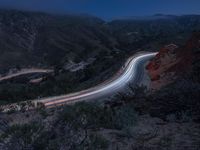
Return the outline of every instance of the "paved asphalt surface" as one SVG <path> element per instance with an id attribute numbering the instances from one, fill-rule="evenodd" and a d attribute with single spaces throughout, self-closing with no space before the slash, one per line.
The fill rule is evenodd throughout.
<path id="1" fill-rule="evenodd" d="M 102 84 L 96 86 L 89 89 L 74 93 L 60 96 L 51 97 L 33 101 L 37 104 L 37 102 L 43 103 L 46 107 L 52 107 L 65 104 L 73 103 L 81 101 L 94 100 L 102 98 L 110 97 L 114 95 L 118 92 L 119 92 L 123 91 L 126 86 L 127 88 L 127 84 L 130 83 L 134 85 L 138 84 L 141 80 L 143 76 L 144 72 L 144 64 L 149 60 L 154 57 L 157 53 L 152 53 L 148 53 L 138 54 L 133 56 L 130 58 L 128 60 L 119 72 L 111 79 L 102 83 Z"/>

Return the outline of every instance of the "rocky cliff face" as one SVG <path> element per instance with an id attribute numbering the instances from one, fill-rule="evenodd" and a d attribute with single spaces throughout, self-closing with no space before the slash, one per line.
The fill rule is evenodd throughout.
<path id="1" fill-rule="evenodd" d="M 198 74 L 196 73 L 199 69 L 199 60 L 200 54 L 199 56 L 200 50 L 200 32 L 197 32 L 193 34 L 193 35 L 186 43 L 184 46 L 180 47 L 176 46 L 178 45 L 171 44 L 166 46 L 159 51 L 159 52 L 151 62 L 146 67 L 149 73 L 152 82 L 151 83 L 151 87 L 154 89 L 159 89 L 159 88 L 172 82 L 178 77 L 182 76 L 186 74 L 195 79 L 196 80 L 198 80 Z"/>

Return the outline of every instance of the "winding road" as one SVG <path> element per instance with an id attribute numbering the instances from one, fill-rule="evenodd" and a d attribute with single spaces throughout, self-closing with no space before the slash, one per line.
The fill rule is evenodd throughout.
<path id="1" fill-rule="evenodd" d="M 5 77 L 0 77 L 0 82 L 5 80 L 9 80 L 9 79 L 24 75 L 36 73 L 49 73 L 53 72 L 53 70 L 47 69 L 38 69 L 33 68 L 29 69 L 25 69 L 15 73 L 9 75 L 3 76 Z"/>
<path id="2" fill-rule="evenodd" d="M 138 54 L 131 57 L 130 57 L 122 68 L 114 77 L 109 80 L 104 82 L 101 84 L 94 87 L 90 88 L 89 89 L 74 93 L 61 96 L 57 96 L 33 101 L 36 105 L 38 103 L 42 103 L 47 107 L 52 107 L 65 104 L 73 103 L 81 101 L 91 100 L 108 97 L 113 95 L 123 90 L 127 85 L 130 82 L 135 85 L 139 82 L 140 82 L 143 72 L 144 68 L 143 68 L 145 63 L 152 58 L 158 53 L 153 53 L 149 52 L 149 53 Z"/>

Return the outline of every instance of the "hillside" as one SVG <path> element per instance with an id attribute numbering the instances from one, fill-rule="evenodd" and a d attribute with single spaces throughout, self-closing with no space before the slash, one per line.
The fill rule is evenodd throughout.
<path id="1" fill-rule="evenodd" d="M 87 88 L 97 84 L 105 80 L 118 70 L 125 59 L 125 55 L 124 52 L 117 49 L 117 43 L 103 20 L 90 16 L 78 16 L 66 15 L 62 16 L 31 12 L 0 10 L 0 54 L 0 76 L 4 76 L 31 68 L 40 69 L 47 69 L 54 70 L 54 73 L 46 76 L 33 75 L 23 76 L 16 79 L 6 81 L 0 83 L 0 101 L 3 103 L 18 101 L 68 93 L 73 91 Z M 37 84 L 32 84 L 32 80 L 37 81 L 41 81 Z M 117 64 L 113 63 L 116 61 L 120 62 Z"/>
<path id="2" fill-rule="evenodd" d="M 153 16 L 149 18 L 115 20 L 111 22 L 106 22 L 98 18 L 92 16 L 76 15 L 54 15 L 42 13 L 30 12 L 11 10 L 0 10 L 0 17 L 0 78 L 6 76 L 12 76 L 12 74 L 18 74 L 20 71 L 32 69 L 41 70 L 53 70 L 52 74 L 32 74 L 20 76 L 6 81 L 0 82 L 0 103 L 3 104 L 50 96 L 59 95 L 81 90 L 98 84 L 114 75 L 119 69 L 127 58 L 139 51 L 155 51 L 167 44 L 172 43 L 179 45 L 185 42 L 193 30 L 200 30 L 200 16 L 196 15 L 176 16 Z"/>
<path id="3" fill-rule="evenodd" d="M 1 35 L 0 42 L 0 69 L 2 73 L 10 68 L 16 67 L 21 68 L 30 66 L 41 67 L 53 67 L 59 65 L 65 65 L 71 62 L 79 62 L 83 60 L 88 60 L 89 58 L 93 58 L 97 57 L 101 53 L 109 55 L 115 48 L 116 42 L 114 38 L 111 35 L 109 31 L 105 26 L 103 21 L 97 18 L 89 16 L 61 16 L 51 15 L 40 13 L 36 13 L 17 11 L 6 11 L 0 10 L 0 31 Z"/>
<path id="4" fill-rule="evenodd" d="M 11 10 L 0 10 L 0 31 L 1 35 L 0 42 L 0 73 L 6 73 L 10 68 L 38 67 L 42 67 L 46 68 L 58 66 L 62 68 L 74 63 L 86 62 L 92 58 L 94 59 L 103 55 L 109 57 L 119 52 L 119 48 L 127 53 L 131 51 L 136 51 L 137 49 L 155 51 L 155 49 L 165 44 L 170 43 L 178 44 L 185 41 L 192 31 L 200 29 L 200 16 L 196 15 L 177 16 L 163 15 L 159 15 L 143 18 L 133 18 L 113 21 L 108 23 L 96 17 L 79 15 L 65 15 L 61 16 L 57 15 L 52 15 L 43 13 L 27 12 Z"/>
<path id="5" fill-rule="evenodd" d="M 152 88 L 158 89 L 159 88 L 163 86 L 173 82 L 177 78 L 183 77 L 186 78 L 186 77 L 193 81 L 198 83 L 200 81 L 198 76 L 199 72 L 200 44 L 199 39 L 200 41 L 200 33 L 196 31 L 192 36 L 186 43 L 185 45 L 179 47 L 175 45 L 171 44 L 172 45 L 168 45 L 161 49 L 154 59 L 147 65 L 147 70 L 149 71 L 150 77 L 152 81 Z"/>
<path id="6" fill-rule="evenodd" d="M 198 122 L 200 121 L 200 113 L 199 109 L 200 105 L 199 97 L 200 85 L 199 74 L 200 68 L 199 70 L 200 62 L 200 42 L 199 44 L 200 36 L 200 32 L 194 32 L 187 42 L 181 46 L 178 47 L 174 45 L 169 45 L 166 47 L 161 49 L 155 58 L 151 60 L 147 66 L 147 69 L 151 78 L 151 89 L 155 90 L 152 95 L 148 102 L 146 101 L 148 108 L 147 110 L 153 115 L 156 116 L 164 117 L 169 114 L 174 114 L 179 115 L 182 113 L 187 113 L 190 118 Z M 156 113 L 159 112 L 159 114 Z"/>
<path id="7" fill-rule="evenodd" d="M 110 25 L 110 26 L 114 36 L 117 40 L 120 46 L 120 48 L 124 48 L 127 50 L 132 50 L 136 48 L 141 49 L 154 51 L 159 48 L 170 43 L 173 43 L 177 45 L 184 43 L 190 35 L 191 35 L 192 31 L 199 30 L 200 28 L 200 16 L 198 15 L 186 15 L 180 16 L 168 15 L 156 14 L 158 15 L 143 17 L 131 17 L 122 19 L 114 20 L 108 24 Z"/>

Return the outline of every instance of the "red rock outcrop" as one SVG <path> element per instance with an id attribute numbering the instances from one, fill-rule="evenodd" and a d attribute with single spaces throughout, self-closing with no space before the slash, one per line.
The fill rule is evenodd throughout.
<path id="1" fill-rule="evenodd" d="M 179 47 L 173 44 L 168 45 L 161 49 L 157 55 L 150 61 L 146 68 L 147 69 L 151 79 L 151 88 L 153 89 L 157 89 L 174 81 L 175 78 L 180 74 L 191 69 L 192 63 L 198 56 L 194 53 L 195 49 L 200 48 L 200 32 L 195 32 L 192 37 L 185 45 L 185 46 L 179 48 Z"/>

